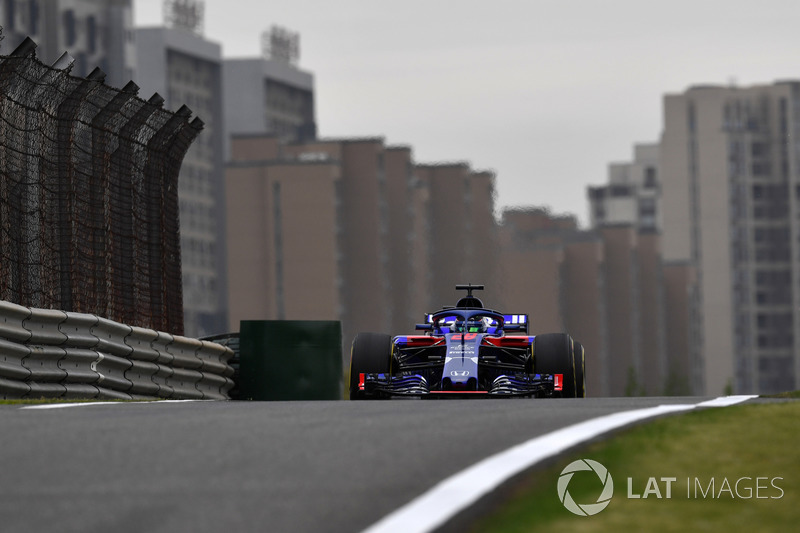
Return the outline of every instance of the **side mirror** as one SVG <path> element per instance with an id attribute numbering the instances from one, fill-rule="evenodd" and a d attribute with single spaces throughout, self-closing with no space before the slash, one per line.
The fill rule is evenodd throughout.
<path id="1" fill-rule="evenodd" d="M 416 324 L 415 326 L 415 330 L 420 331 L 432 331 L 433 329 L 433 325 L 431 324 Z"/>
<path id="2" fill-rule="evenodd" d="M 523 325 L 521 324 L 506 324 L 502 327 L 503 331 L 522 331 L 523 329 Z"/>

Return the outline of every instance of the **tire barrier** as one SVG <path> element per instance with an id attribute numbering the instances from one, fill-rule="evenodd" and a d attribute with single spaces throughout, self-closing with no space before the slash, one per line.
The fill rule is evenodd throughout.
<path id="1" fill-rule="evenodd" d="M 178 336 L 141 327 L 130 326 L 90 314 L 24 307 L 0 300 L 0 399 L 40 398 L 137 399 L 229 399 L 229 392 L 233 387 L 234 369 L 228 364 L 234 354 L 233 350 L 217 343 Z"/>

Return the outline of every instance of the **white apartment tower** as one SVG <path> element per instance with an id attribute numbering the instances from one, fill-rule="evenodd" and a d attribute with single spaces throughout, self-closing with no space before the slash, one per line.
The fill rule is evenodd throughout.
<path id="1" fill-rule="evenodd" d="M 692 335 L 698 346 L 692 366 L 693 390 L 698 394 L 741 393 L 764 393 L 797 389 L 800 385 L 800 80 L 747 87 L 695 86 L 680 94 L 664 96 L 664 125 L 659 166 L 662 189 L 664 261 L 686 261 L 694 267 L 696 279 L 693 295 Z"/>
<path id="2" fill-rule="evenodd" d="M 278 27 L 274 27 L 262 35 L 263 57 L 226 58 L 223 64 L 224 102 L 226 145 L 232 135 L 273 133 L 283 141 L 303 143 L 316 140 L 314 80 L 313 74 L 299 68 L 299 35 Z"/>
<path id="3" fill-rule="evenodd" d="M 658 170 L 659 144 L 636 144 L 634 148 L 634 159 L 630 162 L 611 163 L 608 168 L 608 185 L 588 188 L 591 227 L 596 228 L 603 226 L 619 224 L 633 224 L 638 230 L 660 230 L 661 224 L 659 205 L 660 192 Z"/>
<path id="4" fill-rule="evenodd" d="M 173 27 L 137 28 L 138 82 L 146 94 L 158 93 L 165 98 L 165 108 L 175 111 L 185 105 L 204 122 L 204 129 L 189 149 L 183 161 L 179 178 L 179 190 L 185 332 L 187 336 L 198 337 L 227 332 L 227 278 L 223 151 L 222 60 L 221 46 L 204 38 L 199 31 L 203 21 L 198 17 L 176 16 Z M 192 3 L 179 2 L 174 5 L 185 15 Z"/>

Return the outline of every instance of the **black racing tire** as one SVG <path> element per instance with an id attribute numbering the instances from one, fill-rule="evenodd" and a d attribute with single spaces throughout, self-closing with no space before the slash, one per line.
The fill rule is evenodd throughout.
<path id="1" fill-rule="evenodd" d="M 534 369 L 537 374 L 563 374 L 563 385 L 560 397 L 577 397 L 575 363 L 573 347 L 573 341 L 568 334 L 559 333 L 535 335 L 533 352 L 534 362 Z"/>
<path id="2" fill-rule="evenodd" d="M 586 398 L 585 364 L 585 350 L 581 343 L 573 340 L 573 348 L 576 382 L 576 396 L 580 398 Z"/>
<path id="3" fill-rule="evenodd" d="M 351 400 L 359 400 L 368 398 L 363 391 L 358 390 L 359 373 L 389 373 L 390 369 L 392 350 L 392 335 L 376 333 L 358 333 L 355 338 L 352 345 L 349 378 L 349 396 Z"/>

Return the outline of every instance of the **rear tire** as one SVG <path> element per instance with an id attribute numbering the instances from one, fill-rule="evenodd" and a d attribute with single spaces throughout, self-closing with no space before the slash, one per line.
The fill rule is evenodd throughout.
<path id="1" fill-rule="evenodd" d="M 575 369 L 576 379 L 576 396 L 580 398 L 586 398 L 585 366 L 585 351 L 582 345 L 578 341 L 573 341 L 573 349 Z"/>
<path id="2" fill-rule="evenodd" d="M 534 339 L 534 369 L 537 374 L 563 374 L 562 397 L 577 397 L 575 362 L 572 339 L 568 334 L 560 333 L 536 335 Z"/>
<path id="3" fill-rule="evenodd" d="M 349 379 L 349 396 L 351 400 L 368 399 L 364 392 L 358 390 L 359 374 L 364 373 L 389 373 L 390 369 L 392 349 L 392 338 L 389 334 L 369 333 L 359 333 L 355 338 L 352 344 Z"/>

